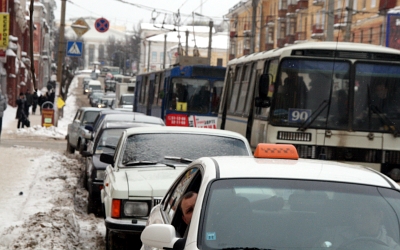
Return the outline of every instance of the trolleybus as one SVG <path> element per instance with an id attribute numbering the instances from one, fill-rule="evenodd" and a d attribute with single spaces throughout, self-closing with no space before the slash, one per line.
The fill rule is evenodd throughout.
<path id="1" fill-rule="evenodd" d="M 191 66 L 178 66 L 160 71 L 152 72 L 137 75 L 136 80 L 134 111 L 162 118 L 165 122 L 167 126 L 183 126 L 213 128 L 217 128 L 217 116 L 226 68 L 217 66 L 195 65 Z"/>
<path id="2" fill-rule="evenodd" d="M 400 150 L 400 50 L 365 44 L 325 42 L 307 42 L 278 49 L 257 53 L 231 60 L 228 64 L 218 117 L 218 128 L 239 132 L 247 137 L 253 149 L 259 142 L 276 143 L 289 143 L 295 145 L 301 158 L 305 158 L 334 160 L 367 165 L 388 175 L 394 179 L 399 180 Z"/>

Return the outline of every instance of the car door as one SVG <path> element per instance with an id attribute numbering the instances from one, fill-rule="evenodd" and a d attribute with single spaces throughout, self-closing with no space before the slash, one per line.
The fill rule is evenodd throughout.
<path id="1" fill-rule="evenodd" d="M 77 143 L 79 135 L 79 130 L 81 122 L 82 114 L 83 116 L 83 112 L 82 110 L 78 110 L 76 115 L 71 125 L 71 132 L 69 136 L 70 136 L 70 142 L 75 148 L 77 145 Z"/>
<path id="2" fill-rule="evenodd" d="M 202 169 L 200 165 L 195 165 L 185 170 L 175 182 L 170 189 L 166 194 L 161 204 L 153 210 L 148 219 L 148 224 L 162 223 L 163 224 L 170 224 L 174 226 L 179 236 L 184 237 L 187 227 L 182 218 L 182 212 L 180 208 L 180 202 L 183 195 L 190 191 L 197 193 L 199 191 L 202 178 Z"/>

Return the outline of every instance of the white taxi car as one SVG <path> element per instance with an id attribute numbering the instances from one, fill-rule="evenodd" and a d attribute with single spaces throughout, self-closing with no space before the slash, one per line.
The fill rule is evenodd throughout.
<path id="1" fill-rule="evenodd" d="M 327 161 L 299 159 L 296 148 L 292 145 L 259 144 L 253 157 L 203 157 L 191 163 L 172 185 L 160 204 L 153 209 L 149 217 L 147 225 L 141 235 L 143 245 L 142 249 L 257 249 L 296 250 L 315 249 L 364 250 L 369 249 L 380 250 L 399 249 L 400 233 L 400 187 L 388 177 L 372 169 Z M 181 197 L 188 192 L 198 193 L 192 213 L 191 221 L 188 225 L 184 222 L 181 205 Z M 183 211 L 190 212 L 190 206 L 185 206 Z"/>
<path id="2" fill-rule="evenodd" d="M 222 155 L 231 156 L 251 156 L 252 152 L 247 139 L 238 133 L 221 130 L 184 127 L 171 127 L 162 126 L 158 127 L 139 127 L 127 129 L 123 132 L 115 149 L 115 153 L 109 154 L 102 153 L 99 160 L 109 164 L 106 168 L 103 188 L 101 192 L 101 199 L 105 213 L 106 239 L 107 249 L 119 249 L 127 247 L 138 250 L 141 246 L 140 234 L 145 227 L 147 219 L 152 207 L 158 204 L 176 178 L 191 161 L 201 157 Z"/>

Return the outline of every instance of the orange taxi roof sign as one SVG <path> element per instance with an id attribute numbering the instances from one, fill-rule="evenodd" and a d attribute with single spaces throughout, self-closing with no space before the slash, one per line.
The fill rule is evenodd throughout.
<path id="1" fill-rule="evenodd" d="M 259 143 L 254 153 L 254 157 L 258 158 L 262 158 L 283 159 L 293 159 L 297 160 L 299 158 L 297 150 L 293 145 L 289 144 L 275 144 Z"/>

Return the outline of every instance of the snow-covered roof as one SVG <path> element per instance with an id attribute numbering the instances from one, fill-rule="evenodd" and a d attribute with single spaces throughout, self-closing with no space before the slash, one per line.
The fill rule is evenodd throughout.
<path id="1" fill-rule="evenodd" d="M 223 33 L 219 34 L 220 33 L 216 34 L 213 34 L 212 39 L 212 48 L 219 49 L 227 49 L 228 47 L 229 37 L 227 33 Z M 208 48 L 209 39 L 208 37 L 194 36 L 191 34 L 189 34 L 188 42 L 188 46 L 190 47 L 194 47 L 195 45 L 199 48 Z M 178 32 L 170 32 L 167 36 L 167 42 L 172 43 L 179 43 Z M 164 42 L 164 34 L 160 34 L 146 39 L 147 41 L 158 42 Z M 183 37 L 181 32 L 180 34 L 181 36 L 180 41 L 183 46 L 186 44 L 186 39 L 185 34 Z"/>
<path id="2" fill-rule="evenodd" d="M 172 31 L 174 30 L 179 31 L 184 33 L 187 29 L 189 32 L 193 32 L 205 33 L 209 33 L 210 29 L 209 26 L 181 26 L 179 27 L 174 25 L 166 24 L 157 24 L 145 23 L 141 23 L 140 26 L 141 26 L 141 30 L 157 30 Z M 212 32 L 215 33 L 215 30 L 214 27 Z"/>

